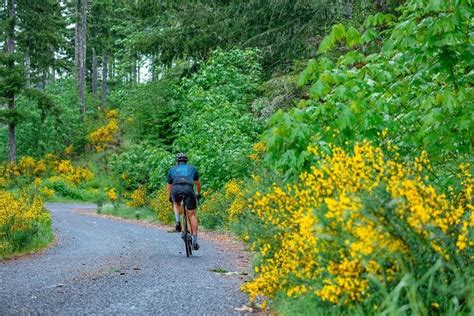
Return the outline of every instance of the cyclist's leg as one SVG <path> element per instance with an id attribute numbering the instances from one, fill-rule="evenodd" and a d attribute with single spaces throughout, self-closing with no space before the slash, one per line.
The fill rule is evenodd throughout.
<path id="1" fill-rule="evenodd" d="M 185 202 L 188 212 L 191 225 L 191 230 L 193 242 L 193 246 L 195 250 L 199 249 L 199 246 L 197 241 L 198 227 L 198 222 L 196 214 L 197 204 L 197 200 L 193 189 L 190 185 L 186 192 Z"/>
<path id="2" fill-rule="evenodd" d="M 191 224 L 191 231 L 193 235 L 197 235 L 198 233 L 198 221 L 197 217 L 196 210 L 188 210 L 188 212 Z"/>
<path id="3" fill-rule="evenodd" d="M 173 208 L 175 215 L 176 221 L 179 222 L 180 210 L 180 204 L 176 202 L 173 202 Z"/>
<path id="4" fill-rule="evenodd" d="M 181 186 L 173 186 L 172 191 L 173 208 L 175 215 L 176 225 L 176 229 L 177 231 L 181 231 L 180 217 L 180 202 L 181 204 L 180 195 L 182 194 L 182 190 Z"/>

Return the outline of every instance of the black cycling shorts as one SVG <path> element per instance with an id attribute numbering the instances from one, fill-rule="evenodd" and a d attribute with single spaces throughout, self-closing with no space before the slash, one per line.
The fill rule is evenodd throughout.
<path id="1" fill-rule="evenodd" d="M 184 184 L 174 184 L 172 188 L 172 198 L 173 202 L 178 203 L 182 202 L 181 201 L 180 196 L 184 195 L 184 203 L 187 209 L 190 210 L 195 210 L 197 206 L 197 201 L 195 193 L 192 185 Z"/>

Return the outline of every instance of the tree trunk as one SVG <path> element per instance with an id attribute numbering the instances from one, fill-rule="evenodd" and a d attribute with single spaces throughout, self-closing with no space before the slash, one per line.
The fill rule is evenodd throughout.
<path id="1" fill-rule="evenodd" d="M 376 0 L 376 3 L 378 11 L 385 12 L 387 12 L 387 5 L 386 0 Z"/>
<path id="2" fill-rule="evenodd" d="M 75 41 L 76 72 L 77 81 L 78 97 L 80 112 L 82 121 L 85 122 L 86 111 L 85 88 L 85 83 L 86 71 L 85 67 L 86 57 L 86 29 L 87 7 L 87 0 L 77 0 L 76 11 L 76 27 L 75 31 L 76 35 Z"/>
<path id="3" fill-rule="evenodd" d="M 80 71 L 79 73 L 80 65 L 80 37 L 81 27 L 79 22 L 80 12 L 80 7 L 81 3 L 80 0 L 77 0 L 76 4 L 75 21 L 75 35 L 74 39 L 75 43 L 74 47 L 75 49 L 75 55 L 74 59 L 75 63 L 75 72 L 76 84 L 77 92 L 79 92 L 79 87 L 78 82 L 79 84 Z"/>
<path id="4" fill-rule="evenodd" d="M 101 104 L 101 108 L 104 112 L 106 108 L 107 83 L 108 67 L 108 53 L 106 49 L 103 56 L 102 75 Z"/>
<path id="5" fill-rule="evenodd" d="M 44 90 L 47 84 L 48 78 L 48 74 L 46 70 L 43 70 L 42 73 L 40 86 L 41 90 Z"/>
<path id="6" fill-rule="evenodd" d="M 98 74 L 97 73 L 97 58 L 95 48 L 93 48 L 92 51 L 93 56 L 92 57 L 92 92 L 94 99 L 97 97 Z"/>
<path id="7" fill-rule="evenodd" d="M 137 62 L 135 57 L 132 62 L 132 73 L 131 75 L 132 83 L 135 84 L 137 83 Z"/>
<path id="8" fill-rule="evenodd" d="M 30 82 L 31 60 L 29 54 L 26 54 L 25 57 L 25 73 L 26 85 L 29 86 L 30 86 Z"/>
<path id="9" fill-rule="evenodd" d="M 346 4 L 346 14 L 348 19 L 353 19 L 354 4 L 354 0 L 348 0 Z"/>
<path id="10" fill-rule="evenodd" d="M 109 60 L 108 67 L 108 74 L 107 78 L 109 79 L 113 79 L 114 77 L 114 61 L 113 54 L 112 56 L 108 56 L 108 62 Z"/>
<path id="11" fill-rule="evenodd" d="M 13 54 L 15 50 L 15 32 L 16 6 L 16 0 L 8 0 L 8 13 L 10 21 L 7 37 L 7 51 L 9 54 Z M 8 162 L 15 164 L 16 162 L 16 123 L 14 119 L 8 123 Z M 14 93 L 10 93 L 10 94 L 7 98 L 7 106 L 9 111 L 15 110 L 15 97 Z M 14 62 L 12 61 L 13 64 L 10 66 L 14 67 Z"/>
<path id="12" fill-rule="evenodd" d="M 81 117 L 83 122 L 85 121 L 86 113 L 86 98 L 85 94 L 86 74 L 86 39 L 87 7 L 87 0 L 82 0 L 81 3 L 81 43 L 80 47 L 81 51 L 80 68 L 80 102 L 81 100 L 80 107 Z"/>

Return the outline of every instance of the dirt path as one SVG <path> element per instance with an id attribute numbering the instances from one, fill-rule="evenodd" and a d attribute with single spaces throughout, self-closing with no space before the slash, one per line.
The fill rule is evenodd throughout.
<path id="1" fill-rule="evenodd" d="M 243 275 L 223 275 L 210 271 L 216 268 L 231 271 L 243 271 L 245 259 L 232 247 L 232 242 L 217 243 L 200 238 L 201 249 L 188 259 L 183 253 L 184 247 L 179 235 L 156 227 L 102 217 L 93 216 L 94 206 L 89 204 L 48 204 L 47 208 L 53 213 L 57 244 L 43 253 L 19 259 L 0 262 L 0 315 L 19 314 L 159 314 L 206 314 L 217 315 L 237 313 L 234 308 L 240 307 L 246 303 L 246 298 L 239 290 Z M 232 256 L 226 256 L 227 244 L 232 250 Z"/>

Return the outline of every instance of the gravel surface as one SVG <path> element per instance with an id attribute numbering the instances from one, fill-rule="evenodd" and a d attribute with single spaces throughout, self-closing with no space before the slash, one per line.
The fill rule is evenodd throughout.
<path id="1" fill-rule="evenodd" d="M 56 245 L 42 253 L 14 260 L 0 261 L 0 315 L 51 314 L 178 314 L 217 315 L 238 313 L 233 308 L 240 307 L 246 303 L 246 297 L 238 290 L 242 280 L 242 276 L 227 276 L 210 271 L 214 268 L 222 268 L 228 271 L 238 269 L 233 261 L 213 243 L 200 240 L 201 249 L 188 259 L 184 252 L 184 245 L 178 233 L 171 233 L 153 227 L 88 215 L 86 211 L 94 212 L 94 204 L 47 204 L 47 208 L 52 212 L 57 241 Z"/>

